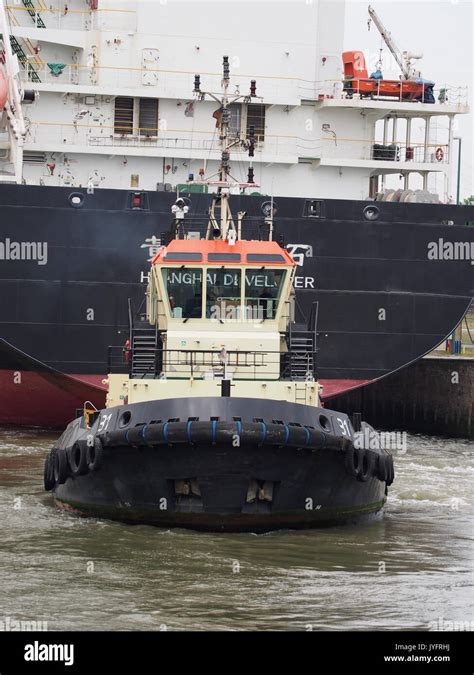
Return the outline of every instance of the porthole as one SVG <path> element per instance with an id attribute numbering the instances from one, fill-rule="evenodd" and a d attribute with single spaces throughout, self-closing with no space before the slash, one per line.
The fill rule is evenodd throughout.
<path id="1" fill-rule="evenodd" d="M 68 198 L 68 200 L 70 204 L 73 208 L 80 208 L 83 206 L 84 200 L 85 199 L 84 194 L 75 192 L 76 193 L 71 193 Z"/>
<path id="2" fill-rule="evenodd" d="M 363 210 L 363 214 L 365 219 L 370 221 L 374 221 L 378 219 L 379 215 L 379 210 L 377 206 L 367 205 Z"/>

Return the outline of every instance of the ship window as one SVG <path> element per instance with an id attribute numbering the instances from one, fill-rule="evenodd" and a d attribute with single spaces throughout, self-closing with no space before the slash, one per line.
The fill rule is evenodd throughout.
<path id="1" fill-rule="evenodd" d="M 229 132 L 232 137 L 240 137 L 241 129 L 241 118 L 242 108 L 241 104 L 236 103 L 228 105 L 230 112 Z"/>
<path id="2" fill-rule="evenodd" d="M 134 101 L 133 97 L 116 97 L 115 100 L 114 129 L 114 133 L 124 135 L 133 133 L 133 123 Z"/>
<path id="3" fill-rule="evenodd" d="M 246 134 L 248 139 L 251 125 L 252 127 L 253 125 L 256 141 L 261 143 L 264 139 L 265 133 L 265 106 L 260 104 L 249 104 L 247 108 L 247 117 Z"/>
<path id="4" fill-rule="evenodd" d="M 277 254 L 247 254 L 247 262 L 260 262 L 264 263 L 273 262 L 285 262 L 284 256 Z"/>
<path id="5" fill-rule="evenodd" d="M 206 296 L 206 318 L 225 320 L 239 319 L 241 315 L 241 270 L 228 268 L 224 269 L 211 269 L 207 271 L 206 279 L 207 283 Z"/>
<path id="6" fill-rule="evenodd" d="M 278 303 L 282 288 L 285 274 L 285 270 L 274 270 L 265 269 L 261 270 L 247 270 L 245 284 L 246 288 L 245 295 L 245 306 L 246 316 L 258 320 L 273 319 L 276 315 L 278 307 Z"/>
<path id="7" fill-rule="evenodd" d="M 202 254 L 197 252 L 169 252 L 164 256 L 164 260 L 169 262 L 180 261 L 194 261 L 198 262 L 202 261 Z"/>
<path id="8" fill-rule="evenodd" d="M 208 262 L 241 262 L 241 255 L 237 253 L 208 253 Z"/>
<path id="9" fill-rule="evenodd" d="M 156 136 L 158 132 L 158 100 L 151 98 L 139 98 L 139 132 L 141 136 Z"/>
<path id="10" fill-rule="evenodd" d="M 173 318 L 202 318 L 202 269 L 183 268 L 163 268 L 162 271 L 163 278 L 169 310 Z"/>
<path id="11" fill-rule="evenodd" d="M 306 203 L 306 216 L 320 218 L 324 217 L 324 213 L 323 202 L 322 200 L 308 200 Z"/>

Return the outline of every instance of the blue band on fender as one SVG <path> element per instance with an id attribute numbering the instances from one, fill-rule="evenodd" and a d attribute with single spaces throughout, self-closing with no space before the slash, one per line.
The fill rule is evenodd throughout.
<path id="1" fill-rule="evenodd" d="M 142 429 L 141 433 L 142 439 L 143 440 L 146 445 L 147 443 L 145 436 L 145 432 L 148 426 L 149 425 L 145 424 Z"/>
<path id="2" fill-rule="evenodd" d="M 290 433 L 289 426 L 286 424 L 284 425 L 285 429 L 285 442 L 284 440 L 285 446 L 288 442 Z"/>
<path id="3" fill-rule="evenodd" d="M 168 441 L 168 422 L 166 422 L 163 427 L 163 436 L 165 441 Z"/>
<path id="4" fill-rule="evenodd" d="M 192 422 L 190 419 L 187 424 L 187 434 L 188 442 L 191 443 L 192 443 L 192 434 L 191 432 Z"/>
<path id="5" fill-rule="evenodd" d="M 262 443 L 264 443 L 266 438 L 267 432 L 267 427 L 265 422 L 262 422 Z"/>
<path id="6" fill-rule="evenodd" d="M 212 422 L 212 441 L 214 444 L 216 437 L 216 432 L 217 422 L 218 421 L 214 420 Z"/>

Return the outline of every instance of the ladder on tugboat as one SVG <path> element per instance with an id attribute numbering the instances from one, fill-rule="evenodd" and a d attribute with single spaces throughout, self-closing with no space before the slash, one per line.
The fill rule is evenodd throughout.
<path id="1" fill-rule="evenodd" d="M 131 378 L 155 378 L 161 368 L 161 364 L 158 359 L 159 335 L 157 327 L 151 327 L 149 323 L 145 321 L 140 313 L 143 303 L 135 316 L 131 299 L 128 299 L 128 306 L 130 356 L 129 367 L 129 374 Z"/>
<path id="2" fill-rule="evenodd" d="M 286 373 L 292 381 L 306 381 L 317 378 L 316 369 L 317 371 L 316 356 L 317 348 L 316 344 L 317 338 L 317 332 L 318 302 L 314 302 L 312 308 L 310 318 L 307 329 L 293 328 L 293 324 L 289 324 L 288 339 L 287 368 Z"/>
<path id="3" fill-rule="evenodd" d="M 158 346 L 157 333 L 154 328 L 142 328 L 134 327 L 132 331 L 131 350 L 131 378 L 157 377 L 157 353 Z"/>

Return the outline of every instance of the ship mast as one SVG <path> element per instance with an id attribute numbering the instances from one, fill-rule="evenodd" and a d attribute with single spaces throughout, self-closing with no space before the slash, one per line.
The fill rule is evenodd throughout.
<path id="1" fill-rule="evenodd" d="M 232 242 L 240 238 L 241 222 L 245 214 L 244 212 L 238 212 L 238 225 L 237 230 L 230 209 L 229 200 L 231 190 L 236 188 L 259 187 L 254 178 L 254 170 L 250 162 L 247 183 L 241 183 L 230 174 L 230 158 L 232 148 L 238 144 L 247 148 L 249 157 L 254 157 L 255 139 L 255 130 L 253 126 L 249 127 L 248 139 L 242 141 L 241 137 L 232 140 L 229 136 L 231 113 L 230 106 L 240 100 L 245 103 L 256 97 L 256 81 L 251 79 L 249 95 L 236 94 L 230 97 L 228 91 L 230 80 L 229 56 L 223 56 L 223 75 L 221 83 L 222 91 L 220 97 L 211 92 L 202 91 L 200 84 L 200 75 L 196 74 L 194 78 L 194 93 L 199 100 L 205 100 L 206 96 L 215 100 L 220 106 L 216 112 L 219 131 L 219 139 L 221 147 L 221 155 L 218 171 L 207 179 L 200 181 L 189 181 L 189 184 L 195 184 L 212 186 L 217 188 L 209 208 L 209 220 L 206 238 L 220 239 Z"/>

